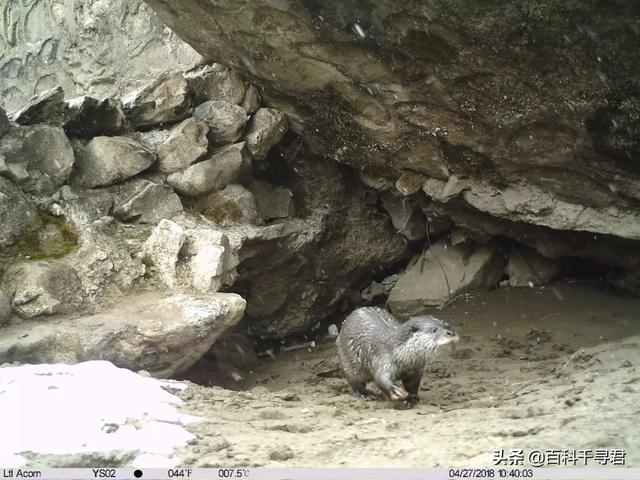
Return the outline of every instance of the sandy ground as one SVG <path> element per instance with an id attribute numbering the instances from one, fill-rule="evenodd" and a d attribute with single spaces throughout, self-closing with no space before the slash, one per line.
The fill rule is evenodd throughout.
<path id="1" fill-rule="evenodd" d="M 640 466 L 640 299 L 620 297 L 601 289 L 579 284 L 567 284 L 541 289 L 501 289 L 485 294 L 464 298 L 436 314 L 459 330 L 461 341 L 454 350 L 443 352 L 424 376 L 420 395 L 424 405 L 412 409 L 384 400 L 365 401 L 352 395 L 338 368 L 335 349 L 332 343 L 267 359 L 236 386 L 244 392 L 192 385 L 183 395 L 186 412 L 205 417 L 205 421 L 189 428 L 198 438 L 181 453 L 186 466 L 273 466 L 284 467 L 323 466 L 378 467 L 435 466 L 490 466 L 494 449 L 568 449 L 618 448 L 627 450 L 627 465 Z"/>

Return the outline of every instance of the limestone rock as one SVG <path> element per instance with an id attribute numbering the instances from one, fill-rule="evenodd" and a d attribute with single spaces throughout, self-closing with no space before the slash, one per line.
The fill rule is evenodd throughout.
<path id="1" fill-rule="evenodd" d="M 59 363 L 0 367 L 0 423 L 6 436 L 13 441 L 3 443 L 3 463 L 15 467 L 20 466 L 24 472 L 33 466 L 63 468 L 96 465 L 108 465 L 112 467 L 140 467 L 149 464 L 151 457 L 155 466 L 176 467 L 181 462 L 174 453 L 196 437 L 184 427 L 201 419 L 182 413 L 179 405 L 183 402 L 173 393 L 187 389 L 187 385 L 172 381 L 149 378 L 105 361 L 89 361 L 73 365 Z M 96 398 L 96 388 L 114 392 L 126 392 L 126 395 L 113 395 Z M 16 405 L 20 405 L 20 410 L 30 415 L 16 415 Z M 61 432 L 72 430 L 74 434 L 61 436 Z M 45 341 L 45 337 L 40 335 L 36 341 Z"/>
<path id="2" fill-rule="evenodd" d="M 10 125 L 9 120 L 5 111 L 1 106 L 0 108 L 0 136 L 4 135 L 10 129 Z"/>
<path id="3" fill-rule="evenodd" d="M 426 235 L 426 225 L 424 215 L 411 199 L 404 197 L 399 197 L 389 192 L 385 192 L 381 195 L 382 205 L 391 218 L 393 224 L 397 231 L 409 241 L 418 241 L 424 239 Z"/>
<path id="4" fill-rule="evenodd" d="M 83 227 L 78 238 L 78 249 L 69 255 L 65 259 L 77 273 L 82 283 L 82 289 L 86 298 L 92 301 L 108 293 L 121 293 L 130 289 L 134 281 L 144 275 L 145 267 L 139 259 L 135 258 L 135 254 L 143 242 L 144 230 L 139 231 L 134 228 L 126 228 L 114 221 L 109 217 L 105 217 Z"/>
<path id="5" fill-rule="evenodd" d="M 181 252 L 188 267 L 188 276 L 192 287 L 203 293 L 216 292 L 221 288 L 225 280 L 225 274 L 236 266 L 232 264 L 229 240 L 224 233 L 211 229 L 198 228 L 188 230 L 186 239 Z"/>
<path id="6" fill-rule="evenodd" d="M 37 262 L 27 262 L 16 264 L 8 268 L 4 275 L 2 283 L 4 290 L 11 296 L 13 309 L 19 314 L 26 317 L 32 317 L 62 313 L 70 313 L 77 309 L 82 303 L 81 286 L 79 278 L 69 265 L 61 261 L 41 261 Z"/>
<path id="7" fill-rule="evenodd" d="M 158 158 L 158 166 L 161 172 L 170 173 L 185 169 L 197 161 L 207 153 L 208 144 L 207 135 L 209 129 L 207 124 L 203 121 L 192 118 L 188 118 L 173 128 L 168 138 L 158 146 L 157 150 Z"/>
<path id="8" fill-rule="evenodd" d="M 227 147 L 217 152 L 210 158 L 191 166 L 182 172 L 173 173 L 167 178 L 167 182 L 179 193 L 186 196 L 197 196 L 221 189 L 230 184 L 241 180 L 250 173 L 251 165 L 250 159 L 244 141 Z"/>
<path id="9" fill-rule="evenodd" d="M 187 82 L 180 71 L 171 71 L 162 75 L 155 81 L 129 94 L 122 99 L 124 113 L 131 124 L 135 127 L 159 125 L 179 121 L 187 117 L 191 104 Z"/>
<path id="10" fill-rule="evenodd" d="M 260 108 L 253 116 L 249 123 L 245 137 L 249 151 L 253 158 L 260 160 L 264 159 L 271 148 L 282 139 L 288 128 L 288 123 L 286 115 L 282 112 L 278 110 L 270 108 Z"/>
<path id="11" fill-rule="evenodd" d="M 257 203 L 258 216 L 265 221 L 282 218 L 286 218 L 294 215 L 293 195 L 290 189 L 283 187 L 279 187 L 263 181 L 253 181 L 250 185 L 250 189 L 254 195 Z"/>
<path id="12" fill-rule="evenodd" d="M 38 2 L 2 3 L 12 26 L 4 30 L 3 38 L 9 39 L 3 45 L 3 70 L 0 74 L 0 89 L 4 108 L 11 112 L 24 106 L 33 93 L 61 85 L 69 98 L 87 94 L 97 98 L 118 97 L 152 81 L 165 72 L 172 69 L 187 70 L 202 61 L 200 55 L 163 25 L 152 10 L 141 0 L 111 0 L 107 3 L 92 1 L 89 5 L 80 0 L 65 0 L 64 4 L 59 2 L 46 6 Z"/>
<path id="13" fill-rule="evenodd" d="M 245 84 L 235 71 L 218 64 L 213 65 L 207 66 L 189 72 L 185 75 L 192 97 L 194 105 L 199 105 L 207 101 L 214 100 L 219 100 L 234 104 L 241 104 L 245 96 Z"/>
<path id="14" fill-rule="evenodd" d="M 537 251 L 527 246 L 520 245 L 511 249 L 507 266 L 505 271 L 509 277 L 509 286 L 524 286 L 545 285 L 565 271 L 566 263 L 563 258 L 551 258 L 540 255 Z"/>
<path id="15" fill-rule="evenodd" d="M 23 125 L 28 125 L 40 123 L 61 124 L 64 118 L 64 111 L 65 107 L 64 100 L 64 92 L 61 86 L 56 86 L 52 88 L 35 95 L 30 99 L 27 105 L 20 110 L 12 114 L 11 119 L 17 123 Z"/>
<path id="16" fill-rule="evenodd" d="M 178 261 L 178 257 L 186 238 L 184 230 L 177 224 L 169 220 L 161 220 L 141 249 L 141 255 L 144 263 L 148 265 L 153 265 L 160 278 L 165 285 L 170 288 L 174 288 L 177 284 L 176 271 L 176 265 Z"/>
<path id="17" fill-rule="evenodd" d="M 122 110 L 120 102 L 111 98 L 107 98 L 100 100 L 87 96 L 81 96 L 67 101 L 64 125 L 64 130 L 69 134 L 74 136 L 87 138 L 104 135 L 109 136 L 121 134 L 125 132 L 127 128 L 126 118 Z"/>
<path id="18" fill-rule="evenodd" d="M 113 215 L 123 221 L 128 222 L 146 223 L 156 225 L 161 219 L 169 219 L 183 211 L 182 203 L 171 187 L 167 185 L 161 185 L 142 179 L 135 179 L 121 186 L 115 196 Z"/>
<path id="19" fill-rule="evenodd" d="M 13 361 L 27 361 L 31 363 L 73 363 L 97 359 L 108 360 L 116 365 L 136 371 L 145 370 L 155 377 L 170 377 L 187 369 L 209 350 L 217 338 L 241 319 L 245 308 L 245 302 L 239 295 L 227 293 L 197 296 L 177 295 L 163 298 L 153 294 L 130 297 L 127 301 L 119 303 L 106 312 L 73 319 L 65 318 L 46 324 L 30 325 L 26 337 L 24 327 L 18 325 L 9 327 L 0 338 L 0 362 Z"/>
<path id="20" fill-rule="evenodd" d="M 254 85 L 250 84 L 247 88 L 244 98 L 241 105 L 244 108 L 248 115 L 252 115 L 260 108 L 261 104 L 261 100 L 260 95 L 258 89 Z"/>
<path id="21" fill-rule="evenodd" d="M 0 224 L 3 226 L 0 229 L 0 248 L 4 248 L 12 244 L 21 237 L 24 232 L 35 226 L 38 220 L 37 213 L 34 205 L 29 201 L 25 195 L 21 192 L 7 179 L 0 177 Z"/>
<path id="22" fill-rule="evenodd" d="M 243 130 L 247 121 L 247 113 L 242 107 L 223 101 L 213 100 L 203 103 L 194 109 L 193 116 L 205 122 L 209 125 L 209 132 L 208 137 L 211 144 L 218 145 L 223 145 L 236 142 L 242 135 Z"/>
<path id="23" fill-rule="evenodd" d="M 8 322 L 10 318 L 12 309 L 10 299 L 4 291 L 0 289 L 0 326 Z"/>
<path id="24" fill-rule="evenodd" d="M 434 244 L 398 279 L 389 296 L 389 304 L 392 311 L 397 314 L 410 314 L 419 312 L 426 307 L 443 305 L 449 300 L 463 293 L 485 290 L 494 287 L 501 278 L 506 261 L 505 254 L 495 245 L 481 246 L 470 244 L 461 244 L 454 246 L 443 240 Z"/>
<path id="25" fill-rule="evenodd" d="M 77 157 L 76 161 L 77 169 L 74 181 L 77 185 L 90 188 L 109 185 L 120 182 L 143 171 L 153 164 L 155 159 L 152 153 L 137 142 L 127 137 L 110 137 L 103 136 L 94 138 L 84 147 L 76 148 Z"/>
<path id="26" fill-rule="evenodd" d="M 223 189 L 217 192 L 213 192 L 197 200 L 194 205 L 194 209 L 215 222 L 222 225 L 237 223 L 244 224 L 256 224 L 259 219 L 256 200 L 253 194 L 241 185 L 237 184 L 230 184 Z"/>

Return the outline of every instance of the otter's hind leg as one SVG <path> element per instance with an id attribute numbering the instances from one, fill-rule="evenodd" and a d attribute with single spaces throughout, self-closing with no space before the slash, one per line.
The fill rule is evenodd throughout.
<path id="1" fill-rule="evenodd" d="M 411 407 L 418 406 L 421 402 L 418 396 L 418 393 L 421 382 L 422 374 L 418 373 L 416 374 L 406 374 L 402 376 L 402 381 L 408 393 L 406 400 L 407 404 Z"/>
<path id="2" fill-rule="evenodd" d="M 367 379 L 363 377 L 351 378 L 347 377 L 347 381 L 355 393 L 361 397 L 367 399 L 371 399 L 376 397 L 375 393 L 366 387 Z"/>
<path id="3" fill-rule="evenodd" d="M 366 388 L 366 382 L 370 380 L 369 376 L 365 374 L 352 358 L 350 353 L 344 351 L 341 339 L 339 339 L 337 343 L 337 350 L 341 365 L 347 381 L 355 394 L 365 398 L 375 397 L 375 393 Z"/>

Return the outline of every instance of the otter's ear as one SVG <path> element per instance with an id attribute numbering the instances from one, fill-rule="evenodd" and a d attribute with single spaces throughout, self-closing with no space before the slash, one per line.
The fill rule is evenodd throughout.
<path id="1" fill-rule="evenodd" d="M 420 330 L 421 329 L 417 326 L 415 325 L 411 325 L 413 326 L 410 326 L 410 330 L 413 334 L 414 333 Z"/>

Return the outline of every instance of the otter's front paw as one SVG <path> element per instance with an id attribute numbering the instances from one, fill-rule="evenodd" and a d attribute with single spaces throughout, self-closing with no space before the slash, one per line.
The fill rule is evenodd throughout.
<path id="1" fill-rule="evenodd" d="M 403 388 L 395 385 L 391 387 L 390 394 L 390 399 L 393 400 L 405 400 L 408 396 L 408 392 Z"/>

